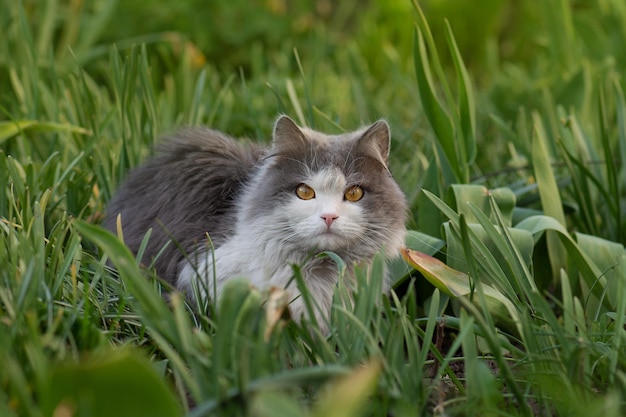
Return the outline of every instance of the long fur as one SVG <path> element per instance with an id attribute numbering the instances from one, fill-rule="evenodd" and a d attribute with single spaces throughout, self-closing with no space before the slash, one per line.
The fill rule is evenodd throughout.
<path id="1" fill-rule="evenodd" d="M 239 194 L 244 184 L 248 182 L 265 150 L 258 145 L 245 141 L 237 141 L 215 130 L 198 128 L 182 130 L 158 146 L 156 156 L 131 172 L 108 206 L 104 226 L 111 231 L 116 231 L 116 217 L 121 215 L 125 243 L 135 254 L 148 229 L 152 229 L 152 234 L 146 249 L 144 263 L 148 264 L 162 249 L 161 255 L 155 260 L 155 268 L 160 277 L 175 285 L 177 280 L 179 265 L 185 253 L 191 253 L 196 246 L 204 243 L 209 232 L 215 245 L 220 245 L 234 231 L 235 213 L 235 199 Z"/>
<path id="2" fill-rule="evenodd" d="M 349 278 L 355 264 L 368 264 L 381 249 L 389 259 L 397 256 L 404 242 L 407 205 L 404 195 L 391 176 L 387 164 L 390 140 L 388 125 L 382 121 L 354 132 L 332 136 L 297 126 L 291 119 L 283 116 L 276 122 L 272 145 L 268 148 L 231 138 L 219 132 L 207 129 L 184 130 L 163 143 L 155 157 L 131 173 L 109 206 L 105 226 L 115 231 L 115 219 L 120 213 L 126 245 L 136 252 L 148 228 L 153 230 L 145 255 L 154 258 L 171 239 L 179 244 L 170 243 L 155 261 L 156 272 L 191 297 L 198 288 L 203 297 L 217 298 L 225 281 L 232 277 L 244 276 L 260 289 L 272 286 L 286 288 L 292 297 L 291 310 L 296 319 L 306 311 L 292 280 L 292 264 L 300 265 L 308 289 L 321 308 L 320 318 L 328 316 L 334 287 L 338 279 L 337 268 L 329 259 L 312 256 L 322 251 L 333 251 L 345 261 Z M 352 186 L 360 186 L 364 191 L 363 197 L 354 203 L 345 199 L 344 192 Z M 306 184 L 315 191 L 315 197 L 308 200 L 299 199 L 295 191 L 299 184 Z M 208 232 L 215 250 L 211 251 L 205 241 Z M 331 215 L 333 219 L 330 226 L 324 218 Z"/>

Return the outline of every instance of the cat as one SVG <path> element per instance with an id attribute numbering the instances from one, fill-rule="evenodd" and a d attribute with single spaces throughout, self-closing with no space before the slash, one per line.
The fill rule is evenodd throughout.
<path id="1" fill-rule="evenodd" d="M 247 277 L 254 286 L 262 289 L 273 287 L 285 288 L 291 300 L 290 309 L 292 317 L 299 320 L 306 310 L 293 278 L 293 264 L 299 265 L 306 286 L 319 307 L 315 314 L 319 323 L 325 323 L 329 317 L 334 287 L 338 280 L 338 268 L 329 258 L 313 256 L 324 251 L 331 251 L 340 256 L 347 266 L 345 276 L 350 278 L 356 264 L 368 264 L 381 250 L 388 259 L 396 257 L 404 244 L 406 218 L 408 210 L 405 196 L 389 172 L 390 128 L 383 120 L 353 132 L 336 135 L 327 135 L 298 125 L 287 116 L 282 116 L 275 122 L 271 146 L 267 148 L 253 142 L 234 139 L 220 132 L 206 128 L 189 128 L 181 130 L 158 147 L 156 155 L 131 173 L 109 204 L 104 226 L 114 232 L 120 214 L 124 242 L 136 254 L 147 231 L 153 229 L 143 256 L 145 260 L 153 260 L 158 275 L 191 298 L 198 293 L 204 298 L 218 298 L 224 282 L 232 277 Z M 387 291 L 390 285 L 385 278 L 382 290 Z"/>

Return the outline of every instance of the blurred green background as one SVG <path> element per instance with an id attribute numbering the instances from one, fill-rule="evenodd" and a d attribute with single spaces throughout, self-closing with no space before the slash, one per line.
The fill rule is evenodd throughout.
<path id="1" fill-rule="evenodd" d="M 626 412 L 626 279 L 626 99 L 626 2 L 622 0 L 345 0 L 189 1 L 141 0 L 0 0 L 0 387 L 0 416 L 109 415 L 143 409 L 146 417 L 155 415 L 142 396 L 155 397 L 154 407 L 172 415 L 254 415 L 322 416 L 331 407 L 346 409 L 345 415 L 546 415 L 619 417 Z M 204 125 L 267 143 L 279 113 L 287 113 L 300 124 L 336 134 L 385 117 L 392 127 L 391 171 L 411 202 L 409 246 L 435 256 L 461 271 L 448 270 L 429 257 L 437 273 L 428 280 L 401 261 L 394 272 L 398 291 L 387 299 L 363 284 L 353 300 L 338 290 L 331 328 L 341 329 L 327 337 L 291 322 L 266 334 L 262 294 L 233 279 L 226 312 L 216 316 L 174 298 L 166 305 L 155 280 L 149 280 L 122 243 L 97 227 L 114 192 L 129 170 L 147 158 L 158 138 L 182 125 Z M 495 304 L 474 305 L 447 290 L 453 284 L 473 292 L 480 280 L 493 290 Z M 120 383 L 121 401 L 112 402 L 105 390 L 130 371 L 129 385 L 145 384 L 145 392 L 135 396 Z M 332 388 L 339 377 L 346 378 L 337 391 Z M 57 383 L 86 379 L 90 384 Z M 109 259 L 119 262 L 117 272 L 110 267 Z"/>

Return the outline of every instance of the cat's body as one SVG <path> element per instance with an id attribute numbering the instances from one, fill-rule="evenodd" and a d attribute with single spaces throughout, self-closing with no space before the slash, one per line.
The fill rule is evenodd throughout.
<path id="1" fill-rule="evenodd" d="M 195 129 L 183 131 L 162 145 L 158 155 L 133 172 L 110 204 L 104 226 L 116 231 L 116 217 L 120 213 L 125 243 L 136 253 L 146 231 L 154 229 L 144 256 L 157 258 L 155 265 L 158 274 L 191 297 L 197 289 L 202 296 L 218 297 L 223 283 L 231 277 L 244 276 L 260 289 L 274 286 L 287 289 L 294 300 L 290 306 L 296 319 L 305 311 L 293 278 L 292 264 L 300 265 L 307 286 L 325 316 L 329 312 L 333 290 L 338 278 L 337 266 L 327 257 L 313 257 L 321 251 L 333 251 L 347 264 L 349 277 L 355 264 L 367 263 L 382 249 L 388 258 L 397 256 L 405 237 L 406 200 L 387 168 L 390 138 L 387 124 L 379 121 L 366 129 L 331 137 L 296 125 L 288 117 L 281 117 L 275 126 L 273 143 L 269 149 L 236 140 L 209 129 Z M 207 243 L 206 234 L 210 237 L 215 251 Z M 169 239 L 174 240 L 159 254 Z"/>

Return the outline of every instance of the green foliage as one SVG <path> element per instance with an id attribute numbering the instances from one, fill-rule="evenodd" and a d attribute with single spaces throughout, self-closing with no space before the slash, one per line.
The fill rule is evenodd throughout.
<path id="1" fill-rule="evenodd" d="M 317 0 L 251 2 L 4 0 L 0 2 L 0 217 L 0 416 L 113 415 L 249 415 L 253 416 L 472 415 L 620 416 L 626 414 L 626 102 L 624 95 L 626 6 L 623 1 L 490 0 L 478 7 L 471 1 L 330 2 Z M 265 142 L 280 111 L 318 129 L 338 132 L 385 116 L 393 128 L 391 168 L 412 205 L 405 258 L 390 264 L 395 290 L 383 297 L 375 289 L 382 278 L 382 259 L 357 272 L 357 291 L 350 296 L 342 285 L 337 288 L 326 335 L 314 323 L 298 324 L 270 314 L 271 294 L 250 288 L 245 280 L 231 280 L 217 306 L 188 305 L 177 293 L 164 298 L 162 285 L 118 239 L 98 226 L 106 205 L 128 171 L 146 157 L 159 136 L 181 125 L 205 125 Z M 295 282 L 303 280 L 294 265 Z M 305 293 L 309 309 L 316 303 Z"/>
<path id="2" fill-rule="evenodd" d="M 146 358 L 127 351 L 120 350 L 113 352 L 108 352 L 100 357 L 91 357 L 82 363 L 60 366 L 52 371 L 43 390 L 42 407 L 44 415 L 56 415 L 66 413 L 77 416 L 134 416 L 141 415 L 164 416 L 178 416 L 181 412 L 179 404 L 161 377 Z"/>

